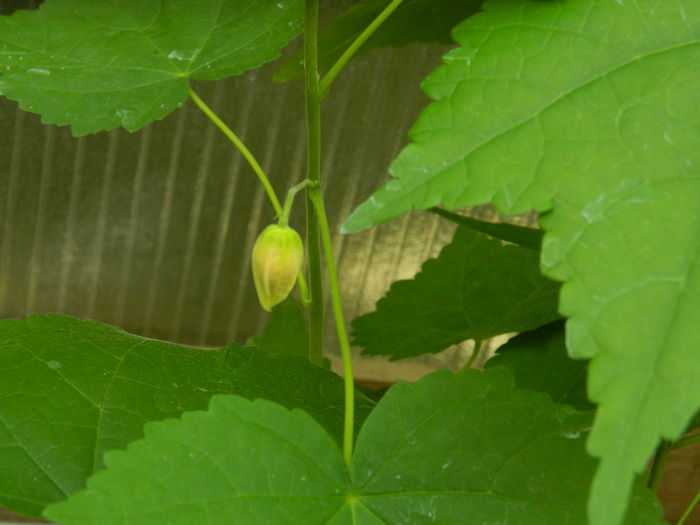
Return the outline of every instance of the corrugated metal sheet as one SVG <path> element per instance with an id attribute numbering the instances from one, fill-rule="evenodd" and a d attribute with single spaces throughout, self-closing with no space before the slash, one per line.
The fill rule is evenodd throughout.
<path id="1" fill-rule="evenodd" d="M 120 130 L 75 139 L 66 128 L 42 125 L 38 116 L 17 110 L 15 103 L 3 100 L 0 108 L 0 316 L 20 318 L 31 312 L 60 312 L 114 324 L 137 334 L 194 345 L 221 346 L 232 340 L 242 342 L 259 331 L 267 316 L 257 304 L 248 258 L 256 235 L 273 219 L 273 211 L 249 166 L 221 134 L 192 103 L 135 134 Z M 327 206 L 333 232 L 352 209 L 388 179 L 387 167 L 406 142 L 408 128 L 428 101 L 417 85 L 438 64 L 444 47 L 424 45 L 373 52 L 351 63 L 338 80 L 323 107 L 323 172 L 326 178 Z M 256 155 L 281 197 L 291 185 L 305 178 L 305 128 L 302 83 L 275 84 L 270 80 L 275 64 L 239 77 L 195 86 L 202 97 L 233 128 Z M 348 236 L 334 235 L 334 249 L 338 258 L 346 314 L 350 319 L 371 309 L 395 279 L 412 277 L 426 258 L 435 254 L 450 238 L 453 226 L 427 213 L 415 213 L 363 233 Z M 414 374 L 402 363 L 394 369 L 359 365 L 364 375 L 384 379 L 413 376 L 435 365 L 456 365 L 463 353 L 419 359 Z M 326 335 L 329 356 L 336 353 L 335 332 L 329 318 Z M 303 206 L 298 204 L 291 223 L 303 231 Z"/>

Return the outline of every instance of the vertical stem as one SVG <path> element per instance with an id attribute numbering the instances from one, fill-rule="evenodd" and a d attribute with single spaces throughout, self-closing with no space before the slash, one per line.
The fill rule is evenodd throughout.
<path id="1" fill-rule="evenodd" d="M 663 472 L 669 452 L 673 449 L 673 442 L 662 440 L 658 447 L 652 463 L 647 484 L 647 485 L 652 491 L 656 492 L 660 484 Z"/>
<path id="2" fill-rule="evenodd" d="M 320 103 L 318 68 L 318 20 L 319 0 L 305 0 L 304 35 L 305 90 L 307 118 L 307 179 L 320 184 L 321 153 L 320 155 L 321 139 Z M 317 214 L 307 191 L 307 249 L 309 265 L 310 293 L 309 360 L 316 364 L 322 364 L 323 344 L 324 302 L 319 223 Z"/>
<path id="3" fill-rule="evenodd" d="M 344 370 L 345 400 L 344 423 L 343 456 L 348 466 L 350 466 L 353 452 L 354 408 L 354 385 L 350 347 L 346 329 L 340 296 L 340 293 L 329 228 L 322 196 L 319 188 L 315 186 L 310 189 L 308 193 L 310 199 L 313 203 L 319 220 L 328 275 L 331 298 L 336 328 L 343 361 Z"/>

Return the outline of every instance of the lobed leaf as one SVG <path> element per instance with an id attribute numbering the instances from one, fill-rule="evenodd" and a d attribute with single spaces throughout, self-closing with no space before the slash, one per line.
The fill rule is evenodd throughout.
<path id="1" fill-rule="evenodd" d="M 104 451 L 125 448 L 128 443 L 141 437 L 144 423 L 179 416 L 183 411 L 205 409 L 213 393 L 234 393 L 249 398 L 268 398 L 289 408 L 302 408 L 312 414 L 335 440 L 341 440 L 343 423 L 343 381 L 330 371 L 310 365 L 305 359 L 294 356 L 274 358 L 258 350 L 231 345 L 223 350 L 200 350 L 130 335 L 116 328 L 91 321 L 83 321 L 62 315 L 33 316 L 24 321 L 8 320 L 0 321 L 0 440 L 0 461 L 3 471 L 0 481 L 0 504 L 26 514 L 38 515 L 46 505 L 63 499 L 84 487 L 86 479 L 103 467 Z M 359 425 L 375 403 L 362 396 L 357 397 Z"/>
<path id="2" fill-rule="evenodd" d="M 36 11 L 17 11 L 11 16 L 0 16 L 0 93 L 20 103 L 20 108 L 42 115 L 42 121 L 47 124 L 70 125 L 75 136 L 113 129 L 120 125 L 133 132 L 152 121 L 160 119 L 182 104 L 188 94 L 188 79 L 213 80 L 239 74 L 279 57 L 278 50 L 300 32 L 303 9 L 303 0 L 198 0 L 194 2 L 183 0 L 96 2 L 92 0 L 47 0 Z"/>
<path id="3" fill-rule="evenodd" d="M 539 270 L 539 252 L 513 245 L 506 245 L 466 227 L 458 227 L 451 243 L 443 249 L 437 259 L 428 260 L 414 279 L 395 282 L 386 296 L 379 301 L 376 310 L 352 321 L 354 344 L 362 346 L 365 354 L 382 354 L 398 359 L 429 353 L 436 353 L 467 339 L 484 340 L 499 334 L 533 329 L 558 318 L 557 307 L 558 284 L 542 276 Z"/>
<path id="4" fill-rule="evenodd" d="M 583 441 L 590 418 L 568 407 L 555 405 L 544 395 L 514 389 L 508 371 L 495 369 L 485 372 L 472 371 L 455 375 L 441 371 L 413 384 L 394 385 L 378 405 L 361 431 L 349 473 L 336 444 L 309 415 L 297 410 L 290 412 L 265 400 L 250 402 L 234 396 L 215 396 L 207 412 L 184 413 L 182 419 L 147 424 L 144 439 L 106 456 L 107 469 L 88 480 L 88 489 L 47 509 L 46 516 L 67 525 L 230 523 L 320 524 L 347 525 L 438 523 L 469 523 L 531 525 L 586 525 L 585 496 L 596 462 L 586 454 Z M 647 488 L 637 487 L 627 525 L 661 525 L 661 507 Z"/>
<path id="5" fill-rule="evenodd" d="M 567 345 L 572 357 L 591 359 L 587 392 L 600 407 L 588 446 L 592 454 L 602 458 L 589 501 L 591 525 L 619 525 L 633 474 L 642 470 L 660 438 L 676 439 L 700 405 L 700 258 L 700 216 L 697 212 L 700 191 L 700 3 L 677 0 L 574 0 L 547 2 L 495 0 L 485 5 L 485 12 L 468 19 L 453 32 L 460 47 L 445 55 L 445 63 L 424 82 L 424 89 L 436 101 L 426 109 L 411 132 L 412 143 L 398 157 L 391 168 L 395 178 L 354 212 L 345 225 L 346 232 L 363 229 L 408 211 L 440 205 L 452 209 L 493 201 L 502 214 L 518 214 L 533 208 L 542 213 L 540 223 L 546 231 L 541 261 L 546 275 L 564 282 L 559 311 L 567 317 Z"/>

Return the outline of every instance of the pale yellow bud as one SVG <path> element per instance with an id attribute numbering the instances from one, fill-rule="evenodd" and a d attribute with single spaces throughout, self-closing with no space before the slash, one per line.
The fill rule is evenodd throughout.
<path id="1" fill-rule="evenodd" d="M 276 225 L 273 224 L 265 228 L 258 237 L 253 248 L 252 259 L 252 267 L 255 284 L 260 303 L 265 310 L 269 311 L 287 297 L 293 288 L 303 261 L 303 245 L 300 237 L 296 231 L 289 227 Z"/>

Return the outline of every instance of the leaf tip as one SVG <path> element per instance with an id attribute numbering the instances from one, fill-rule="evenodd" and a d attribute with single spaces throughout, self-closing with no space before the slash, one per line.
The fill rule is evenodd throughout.
<path id="1" fill-rule="evenodd" d="M 363 216 L 362 211 L 364 204 L 362 204 L 347 218 L 340 228 L 340 234 L 346 234 L 357 233 L 366 229 L 372 226 L 371 221 L 367 221 Z"/>

